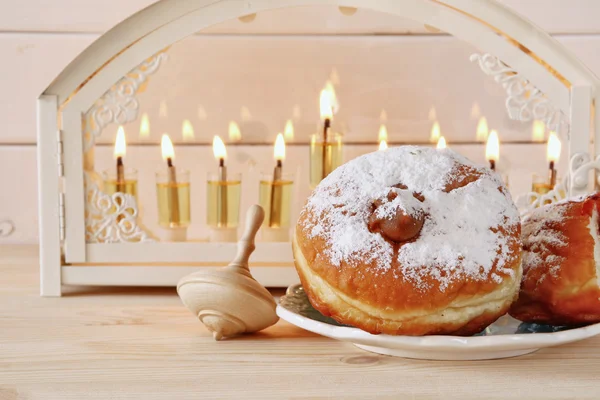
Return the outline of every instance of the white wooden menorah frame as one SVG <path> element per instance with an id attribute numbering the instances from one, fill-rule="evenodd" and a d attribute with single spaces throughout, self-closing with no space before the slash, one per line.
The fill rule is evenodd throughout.
<path id="1" fill-rule="evenodd" d="M 60 296 L 62 284 L 174 286 L 181 277 L 202 267 L 225 266 L 235 255 L 236 243 L 153 242 L 143 227 L 132 224 L 118 225 L 114 212 L 102 211 L 116 200 L 102 193 L 95 185 L 93 170 L 93 142 L 107 124 L 131 122 L 138 115 L 137 89 L 160 64 L 168 46 L 208 26 L 270 9 L 310 5 L 325 5 L 364 8 L 408 18 L 438 29 L 471 44 L 481 51 L 470 58 L 507 90 L 506 107 L 511 118 L 526 121 L 541 119 L 567 141 L 570 160 L 568 174 L 562 186 L 568 195 L 583 194 L 593 189 L 595 174 L 588 174 L 600 168 L 600 160 L 594 157 L 600 153 L 600 113 L 594 113 L 593 108 L 598 96 L 598 79 L 568 51 L 546 33 L 508 8 L 491 0 L 162 0 L 133 15 L 103 35 L 78 56 L 51 84 L 38 99 L 38 141 L 41 295 Z M 253 257 L 251 270 L 254 276 L 266 286 L 283 286 L 297 281 L 289 243 L 259 243 Z M 126 196 L 123 200 L 137 212 L 136 203 Z M 562 198 L 557 190 L 545 197 L 555 200 Z"/>

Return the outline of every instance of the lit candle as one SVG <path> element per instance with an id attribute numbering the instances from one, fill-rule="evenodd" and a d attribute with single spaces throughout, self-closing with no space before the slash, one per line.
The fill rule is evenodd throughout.
<path id="1" fill-rule="evenodd" d="M 430 141 L 433 143 L 439 142 L 439 141 L 441 137 L 441 130 L 440 125 L 436 120 L 433 125 L 431 130 Z"/>
<path id="2" fill-rule="evenodd" d="M 218 161 L 218 175 L 219 185 L 217 195 L 217 213 L 219 226 L 227 226 L 228 215 L 227 214 L 228 207 L 227 190 L 227 169 L 225 165 L 225 161 L 227 154 L 225 144 L 219 136 L 214 136 L 213 141 L 213 152 L 214 156 Z"/>
<path id="3" fill-rule="evenodd" d="M 169 210 L 170 214 L 170 220 L 171 224 L 179 224 L 180 220 L 179 213 L 179 196 L 177 188 L 177 176 L 176 169 L 173 163 L 174 157 L 174 150 L 172 142 L 167 134 L 163 134 L 161 140 L 161 147 L 163 160 L 166 161 L 168 170 L 169 202 L 170 206 Z"/>
<path id="4" fill-rule="evenodd" d="M 447 148 L 447 146 L 445 138 L 442 136 L 441 136 L 438 141 L 437 144 L 437 149 L 443 149 Z"/>
<path id="5" fill-rule="evenodd" d="M 483 142 L 487 140 L 488 138 L 489 130 L 487 120 L 486 118 L 482 116 L 479 120 L 477 127 L 476 134 L 476 140 L 479 141 Z"/>
<path id="6" fill-rule="evenodd" d="M 290 120 L 287 120 L 284 130 L 284 137 L 286 141 L 292 141 L 294 138 L 294 129 L 293 122 L 290 118 Z"/>
<path id="7" fill-rule="evenodd" d="M 115 142 L 114 152 L 114 156 L 116 160 L 116 191 L 121 193 L 125 193 L 125 179 L 124 166 L 123 159 L 126 153 L 126 143 L 125 132 L 123 126 L 119 126 Z"/>
<path id="8" fill-rule="evenodd" d="M 228 133 L 229 139 L 230 141 L 235 142 L 240 141 L 242 138 L 241 131 L 239 126 L 236 122 L 232 121 L 230 121 L 228 129 Z"/>
<path id="9" fill-rule="evenodd" d="M 489 135 L 487 142 L 486 149 L 486 159 L 489 161 L 491 170 L 494 171 L 496 170 L 496 164 L 499 159 L 499 138 L 497 132 L 494 130 L 492 130 Z"/>
<path id="10" fill-rule="evenodd" d="M 555 132 L 550 132 L 547 147 L 547 160 L 549 163 L 549 176 L 550 186 L 553 188 L 556 184 L 557 176 L 557 172 L 555 168 L 555 163 L 559 161 L 561 150 L 561 143 L 557 136 Z"/>
<path id="11" fill-rule="evenodd" d="M 322 161 L 323 169 L 322 178 L 324 179 L 329 169 L 326 167 L 329 163 L 327 161 L 327 153 L 326 148 L 328 141 L 328 132 L 331 126 L 331 121 L 333 117 L 333 102 L 334 100 L 332 92 L 327 87 L 321 91 L 320 98 L 320 114 L 323 121 L 323 141 L 324 145 L 322 155 Z"/>
<path id="12" fill-rule="evenodd" d="M 532 126 L 532 140 L 538 142 L 543 142 L 545 138 L 546 127 L 544 122 L 539 120 L 534 120 Z"/>
<path id="13" fill-rule="evenodd" d="M 141 118 L 140 125 L 140 138 L 148 138 L 150 134 L 150 125 L 149 118 L 147 113 L 144 113 Z"/>
<path id="14" fill-rule="evenodd" d="M 281 227 L 282 193 L 282 188 L 281 186 L 283 162 L 285 158 L 285 143 L 283 135 L 280 132 L 277 136 L 274 147 L 274 158 L 276 162 L 273 175 L 273 181 L 271 193 L 270 215 L 269 222 L 269 227 Z"/>
<path id="15" fill-rule="evenodd" d="M 388 134 L 386 126 L 383 123 L 380 127 L 380 128 L 378 136 L 379 144 L 379 150 L 382 151 L 386 150 L 388 147 L 387 142 L 388 138 Z"/>
<path id="16" fill-rule="evenodd" d="M 184 141 L 193 140 L 195 138 L 193 125 L 192 125 L 190 121 L 186 119 L 186 120 L 183 121 L 182 126 L 182 137 Z"/>

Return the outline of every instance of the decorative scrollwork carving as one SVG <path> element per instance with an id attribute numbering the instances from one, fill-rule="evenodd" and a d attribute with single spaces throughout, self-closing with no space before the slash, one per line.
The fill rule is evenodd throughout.
<path id="1" fill-rule="evenodd" d="M 474 54 L 469 58 L 473 62 L 477 62 L 479 66 L 485 74 L 493 77 L 496 82 L 502 85 L 508 95 L 505 103 L 510 119 L 526 122 L 534 120 L 542 120 L 550 130 L 554 131 L 564 137 L 568 134 L 570 128 L 570 124 L 566 115 L 552 103 L 546 95 L 518 72 L 510 67 L 494 56 L 490 54 Z"/>
<path id="2" fill-rule="evenodd" d="M 138 221 L 138 217 L 139 213 L 135 197 L 128 194 L 118 193 L 110 195 L 103 192 L 86 174 L 86 199 L 87 203 L 86 212 L 86 243 L 110 243 L 133 242 L 143 242 L 154 241 L 153 237 L 146 230 L 139 226 Z"/>
<path id="3" fill-rule="evenodd" d="M 146 60 L 111 87 L 85 114 L 83 135 L 84 151 L 91 149 L 95 143 L 96 138 L 100 136 L 104 128 L 111 123 L 122 124 L 135 120 L 137 116 L 139 108 L 139 102 L 135 95 L 144 87 L 149 75 L 157 71 L 163 61 L 167 59 L 167 54 L 163 51 Z"/>
<path id="4" fill-rule="evenodd" d="M 569 193 L 573 194 L 579 194 L 586 193 L 590 182 L 589 175 L 590 171 L 600 171 L 600 155 L 593 161 L 588 153 L 576 153 L 571 156 L 569 167 L 569 172 L 567 176 L 551 190 L 545 194 L 540 194 L 532 192 L 524 194 L 516 199 L 516 203 L 522 213 L 526 213 L 542 205 L 558 202 L 567 198 Z"/>

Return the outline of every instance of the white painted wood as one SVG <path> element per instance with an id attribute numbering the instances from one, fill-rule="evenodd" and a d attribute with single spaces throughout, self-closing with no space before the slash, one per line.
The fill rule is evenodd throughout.
<path id="1" fill-rule="evenodd" d="M 514 123 L 505 116 L 503 91 L 492 79 L 485 76 L 467 59 L 473 48 L 453 38 L 441 37 L 297 37 L 292 38 L 254 37 L 221 37 L 199 38 L 194 37 L 175 44 L 170 51 L 171 57 L 151 79 L 146 91 L 139 96 L 142 110 L 149 113 L 152 125 L 151 140 L 158 141 L 163 130 L 171 133 L 174 140 L 181 140 L 181 125 L 184 118 L 191 120 L 196 131 L 196 141 L 210 141 L 213 133 L 225 134 L 230 120 L 238 121 L 246 138 L 253 141 L 270 140 L 292 115 L 296 104 L 302 113 L 295 120 L 298 140 L 305 141 L 316 125 L 318 114 L 317 94 L 335 66 L 341 83 L 337 89 L 341 105 L 334 124 L 343 127 L 349 140 L 364 140 L 365 132 L 377 135 L 381 108 L 388 112 L 388 129 L 393 140 L 427 140 L 431 126 L 428 116 L 429 109 L 434 105 L 444 134 L 452 140 L 470 140 L 476 123 L 469 114 L 476 100 L 482 112 L 503 137 L 517 140 L 530 139 L 530 126 Z M 7 55 L 2 62 L 8 73 L 0 77 L 0 82 L 11 95 L 11 102 L 0 108 L 0 143 L 35 143 L 36 132 L 35 99 L 49 81 L 93 38 L 87 35 L 44 35 L 0 34 L 0 52 Z M 586 63 L 593 72 L 600 72 L 600 36 L 564 37 L 558 39 Z M 138 140 L 139 120 L 127 126 L 128 140 Z M 169 119 L 158 118 L 161 99 L 168 104 Z M 252 121 L 242 121 L 241 106 L 246 106 L 252 114 Z M 110 126 L 101 140 L 113 141 L 116 127 Z M 207 117 L 201 120 L 198 116 L 198 105 L 204 106 Z M 441 74 L 438 65 L 446 65 L 447 74 Z M 185 79 L 177 81 L 178 73 Z"/>
<path id="2" fill-rule="evenodd" d="M 165 286 L 175 287 L 182 278 L 203 268 L 211 268 L 209 267 L 185 266 L 162 266 L 158 265 L 146 266 L 62 266 L 62 282 L 66 285 L 118 286 Z M 286 287 L 291 284 L 299 283 L 299 279 L 295 268 L 291 266 L 250 266 L 250 272 L 260 284 L 266 287 Z"/>
<path id="3" fill-rule="evenodd" d="M 83 170 L 83 149 L 81 129 L 82 125 L 82 119 L 81 114 L 75 111 L 66 111 L 62 113 L 62 133 L 64 154 L 63 155 L 64 166 L 65 218 L 65 240 L 64 244 L 65 252 L 65 260 L 69 263 L 85 261 L 85 233 L 84 212 L 85 208 L 84 203 L 85 197 L 84 193 Z"/>
<path id="4" fill-rule="evenodd" d="M 571 159 L 579 153 L 589 154 L 591 149 L 592 133 L 592 94 L 590 88 L 586 86 L 575 86 L 571 88 L 571 100 L 572 104 L 571 111 L 571 126 L 569 144 L 569 155 Z M 574 196 L 588 193 L 590 188 L 589 184 L 584 187 L 578 187 L 575 182 L 571 182 L 570 189 L 570 195 Z M 587 179 L 588 183 L 593 181 L 594 171 Z M 578 166 L 573 166 L 570 167 L 575 170 Z"/>
<path id="5" fill-rule="evenodd" d="M 10 196 L 0 196 L 0 219 L 7 218 L 14 222 L 16 229 L 10 236 L 0 238 L 0 244 L 29 243 L 38 243 L 37 191 L 36 148 L 32 146 L 0 146 L 0 171 L 15 171 L 0 174 L 0 187 L 19 188 Z M 192 223 L 187 234 L 190 240 L 198 241 L 208 237 L 205 214 L 206 204 L 206 193 L 205 178 L 207 173 L 216 167 L 211 148 L 207 146 L 176 146 L 175 153 L 181 168 L 190 169 L 192 178 L 191 194 L 192 208 Z M 512 197 L 530 190 L 532 173 L 547 176 L 546 144 L 512 145 L 503 144 L 503 136 L 500 132 L 501 151 L 498 169 L 509 174 Z M 137 168 L 139 177 L 139 196 L 141 200 L 142 216 L 145 225 L 158 234 L 162 233 L 158 225 L 154 174 L 163 164 L 158 146 L 128 146 L 125 167 Z M 261 172 L 271 171 L 274 165 L 271 146 L 228 146 L 228 164 L 231 172 L 245 172 L 242 193 L 242 211 L 258 201 L 258 180 Z M 304 146 L 288 146 L 284 170 L 296 174 L 296 191 L 292 220 L 296 218 L 305 198 L 309 195 L 307 166 L 309 150 Z M 456 145 L 450 140 L 449 146 L 476 162 L 486 166 L 484 145 Z M 96 171 L 101 172 L 105 169 L 114 167 L 112 147 L 100 146 L 96 152 Z M 346 160 L 376 149 L 374 144 L 369 146 L 344 146 Z M 567 162 L 567 145 L 563 143 L 563 155 L 558 165 L 559 177 L 565 177 Z M 260 254 L 260 248 L 253 256 Z"/>
<path id="6" fill-rule="evenodd" d="M 273 10 L 260 13 L 252 23 L 244 23 L 236 19 L 215 25 L 205 31 L 215 33 L 303 34 L 307 33 L 348 34 L 390 34 L 428 34 L 427 30 L 420 24 L 393 16 L 362 9 L 351 17 L 344 16 L 334 7 L 322 7 L 314 6 L 291 10 Z M 100 33 L 109 29 L 132 14 L 152 4 L 155 0 L 131 0 L 124 2 L 113 0 L 106 0 L 100 3 L 92 0 L 56 0 L 49 2 L 42 0 L 21 0 L 0 6 L 0 31 L 55 32 L 87 32 Z M 499 0 L 526 17 L 545 30 L 554 33 L 599 33 L 600 29 L 596 16 L 600 11 L 600 4 L 594 0 Z"/>
<path id="7" fill-rule="evenodd" d="M 61 296 L 61 247 L 59 225 L 59 185 L 58 168 L 59 162 L 57 133 L 58 129 L 57 117 L 58 103 L 56 96 L 42 96 L 38 101 L 38 144 L 37 148 L 38 166 L 38 179 L 39 183 L 38 196 L 40 253 L 40 291 L 42 296 Z M 11 192 L 16 194 L 21 191 L 16 187 L 12 190 L 7 190 L 7 185 L 2 185 L 5 190 L 5 196 Z M 25 198 L 22 194 L 18 198 Z M 15 171 L 11 167 L 10 171 Z"/>
<path id="8" fill-rule="evenodd" d="M 217 266 L 225 264 L 231 261 L 235 255 L 238 247 L 236 243 L 176 242 L 178 243 L 144 243 L 122 244 L 86 244 L 87 254 L 86 263 L 104 264 L 109 263 L 117 264 L 123 263 L 188 263 L 211 264 Z M 272 263 L 281 263 L 283 259 L 289 264 L 293 262 L 291 248 L 289 243 L 265 243 L 257 242 L 255 251 L 252 256 L 251 264 Z"/>
<path id="9" fill-rule="evenodd" d="M 275 4 L 269 0 L 263 0 L 244 4 L 219 2 L 211 4 L 192 0 L 166 0 L 146 9 L 143 13 L 136 14 L 109 32 L 82 53 L 48 89 L 46 93 L 55 93 L 64 101 L 85 79 L 88 83 L 77 92 L 67 106 L 82 111 L 87 109 L 106 87 L 135 66 L 142 59 L 147 58 L 161 49 L 201 28 L 218 22 L 250 13 L 279 7 L 314 4 L 309 0 L 289 0 Z M 523 56 L 521 52 L 488 28 L 496 24 L 507 31 L 514 30 L 517 36 L 523 35 L 525 30 L 536 35 L 530 42 L 532 52 L 539 50 L 553 67 L 568 80 L 583 81 L 595 85 L 597 81 L 584 70 L 580 71 L 578 62 L 566 56 L 563 49 L 554 42 L 543 32 L 507 9 L 499 8 L 496 3 L 481 0 L 475 4 L 471 1 L 447 0 L 447 4 L 423 2 L 418 0 L 401 0 L 391 5 L 384 2 L 368 3 L 368 7 L 378 10 L 402 15 L 442 29 L 481 48 L 499 56 L 502 60 L 521 72 L 543 91 L 548 94 L 559 107 L 567 112 L 568 96 L 561 81 L 534 60 Z M 359 1 L 331 1 L 326 4 L 357 6 L 367 6 Z M 454 8 L 464 9 L 473 16 L 457 12 Z M 152 32 L 140 39 L 142 32 Z M 479 23 L 483 18 L 489 25 Z M 177 10 L 169 14 L 168 10 Z"/>
<path id="10" fill-rule="evenodd" d="M 93 35 L 14 34 L 6 33 L 0 33 L 0 54 L 2 54 L 2 73 L 0 77 L 0 83 L 6 92 L 8 96 L 0 108 L 0 142 L 23 143 L 35 143 L 36 133 L 36 104 L 35 100 L 64 67 L 97 36 Z"/>

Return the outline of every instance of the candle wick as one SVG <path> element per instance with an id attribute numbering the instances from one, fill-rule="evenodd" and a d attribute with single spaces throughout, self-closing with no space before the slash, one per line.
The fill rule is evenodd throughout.
<path id="1" fill-rule="evenodd" d="M 491 159 L 492 160 L 489 160 L 490 165 L 490 169 L 493 171 L 495 171 L 496 167 L 495 160 Z"/>
<path id="2" fill-rule="evenodd" d="M 219 161 L 219 167 L 223 167 L 225 166 L 224 163 L 224 158 L 220 158 Z"/>
<path id="3" fill-rule="evenodd" d="M 169 168 L 173 167 L 172 158 L 168 157 L 170 158 L 167 158 L 167 164 Z"/>
<path id="4" fill-rule="evenodd" d="M 277 167 L 280 168 L 282 167 L 282 160 L 277 160 Z"/>

